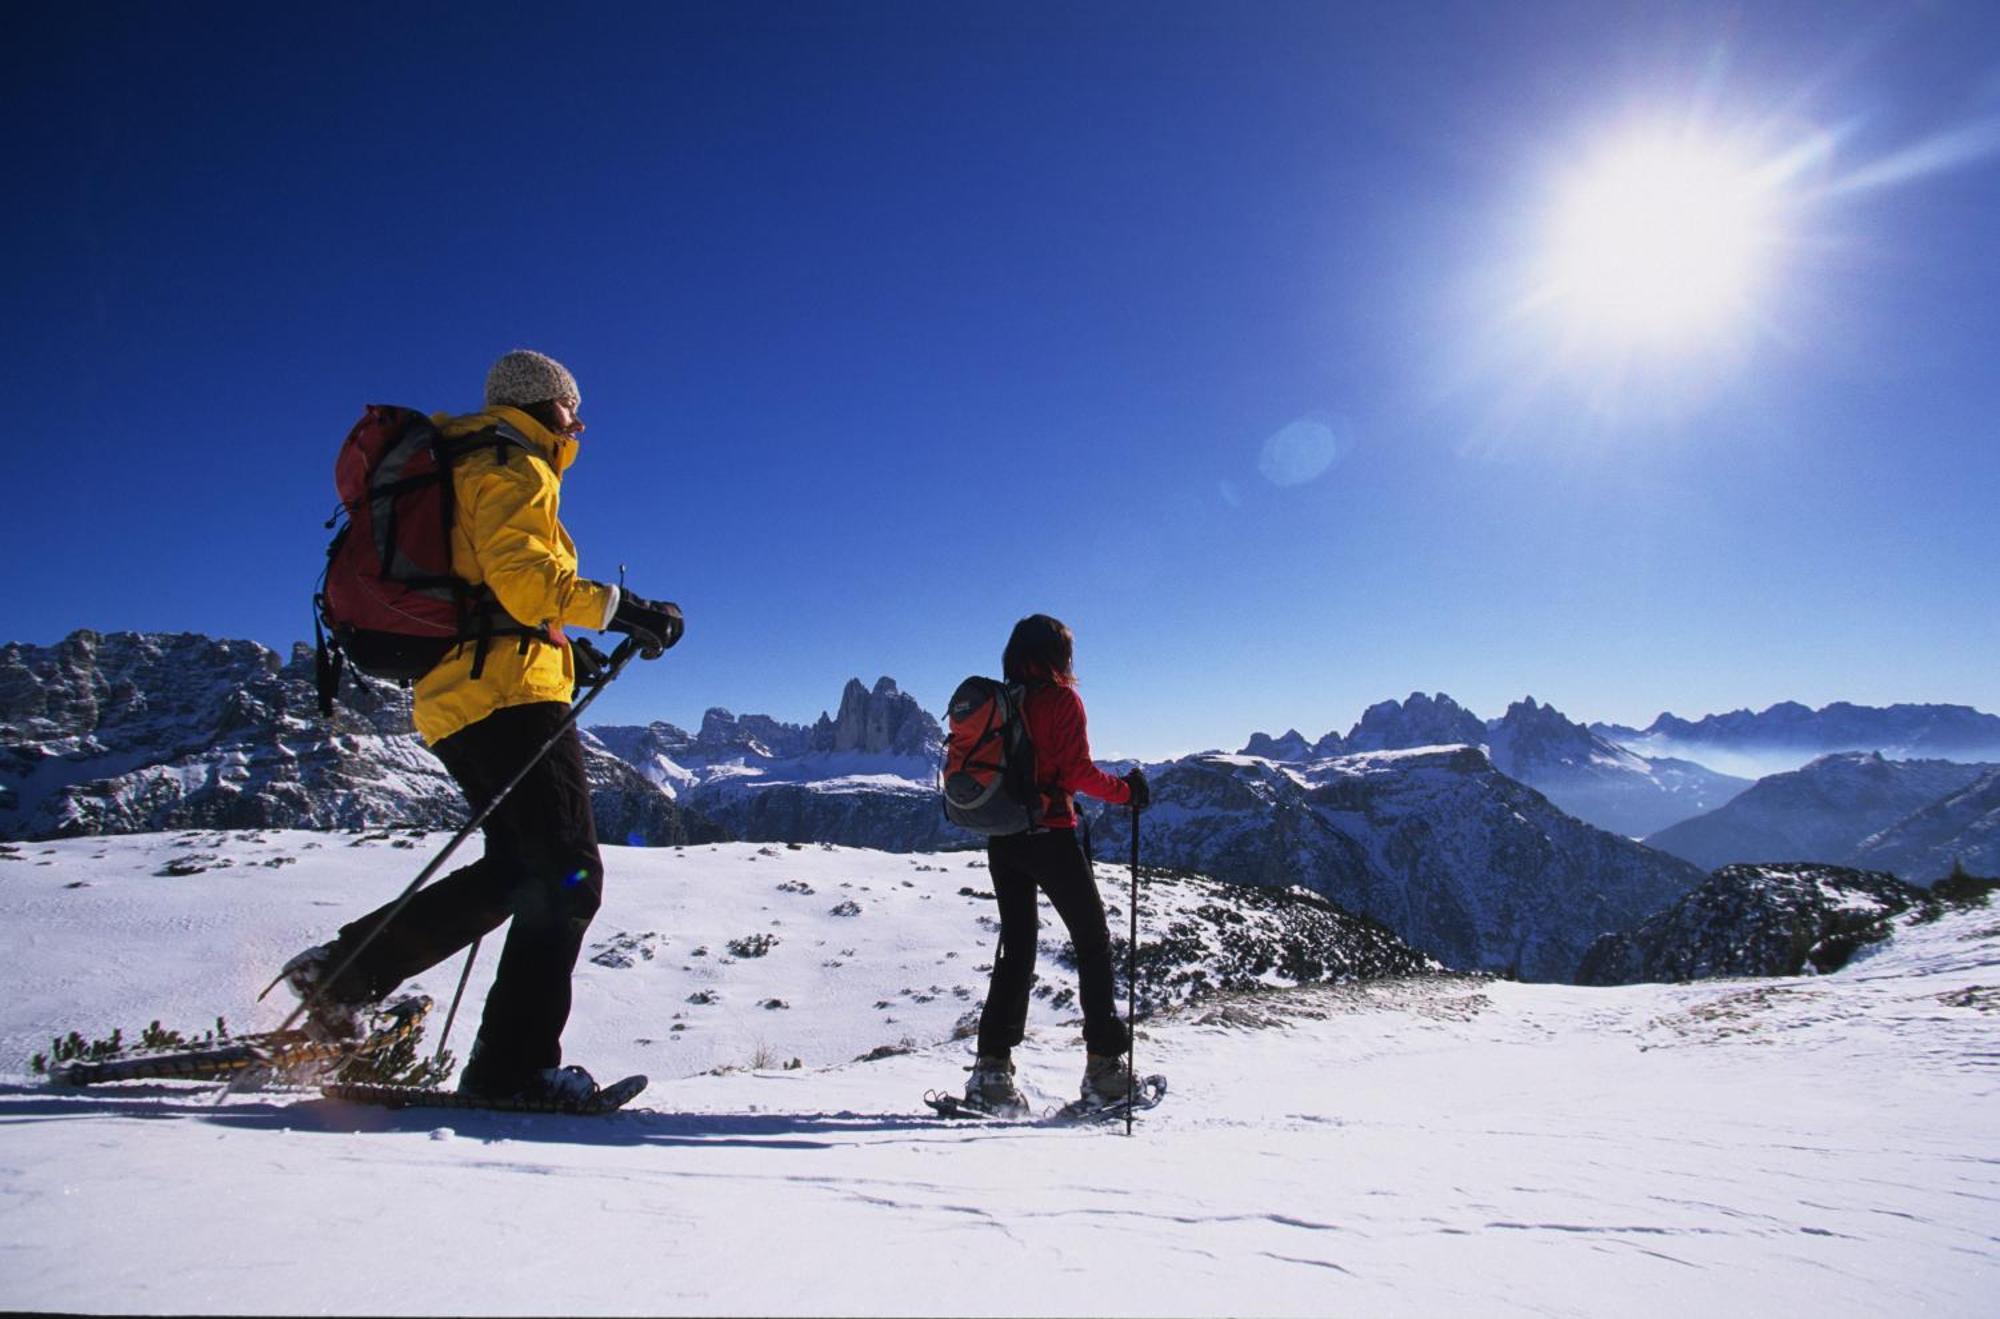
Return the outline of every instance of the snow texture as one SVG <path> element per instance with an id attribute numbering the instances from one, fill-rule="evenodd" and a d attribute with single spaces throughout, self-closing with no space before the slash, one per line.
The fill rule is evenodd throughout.
<path id="1" fill-rule="evenodd" d="M 1173 1091 L 1128 1140 L 1107 1129 L 946 1126 L 921 1109 L 922 1090 L 962 1084 L 965 1044 L 946 1040 L 953 984 L 974 984 L 977 869 L 923 857 L 730 846 L 613 854 L 593 948 L 579 978 L 569 1051 L 604 1077 L 645 1069 L 656 1079 L 632 1110 L 607 1118 L 368 1110 L 282 1090 L 231 1095 L 184 1083 L 59 1092 L 20 1076 L 0 1086 L 0 1307 L 115 1312 L 521 1314 L 1260 1314 L 1989 1315 L 2000 1286 L 2000 1129 L 1993 1122 L 2000 915 L 1985 907 L 1910 926 L 1822 978 L 1590 989 L 1431 975 L 1211 996 L 1149 1021 L 1138 1042 L 1140 1069 L 1170 1075 Z M 240 1030 L 273 1023 L 282 1006 L 250 1003 L 277 960 L 391 888 L 424 850 L 394 837 L 274 835 L 104 838 L 13 846 L 0 862 L 0 911 L 15 936 L 0 1003 L 0 1039 L 14 1055 L 56 1029 L 198 1023 L 223 1011 Z M 1083 1062 L 1075 1027 L 1041 1001 L 1018 1059 L 1030 1098 L 1049 1106 L 1071 1094 Z M 723 961 L 729 940 L 775 935 L 764 956 Z M 902 1033 L 916 1048 L 864 1064 L 847 1059 Z M 706 1009 L 673 997 L 695 983 L 720 994 Z M 423 978 L 434 993 L 456 973 L 448 965 Z M 158 873 L 205 854 L 198 874 Z"/>

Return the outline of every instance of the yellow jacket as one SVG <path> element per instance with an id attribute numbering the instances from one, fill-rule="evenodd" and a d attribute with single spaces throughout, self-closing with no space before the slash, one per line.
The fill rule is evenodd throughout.
<path id="1" fill-rule="evenodd" d="M 570 649 L 561 639 L 561 625 L 604 628 L 617 597 L 616 588 L 579 577 L 575 546 L 557 518 L 561 475 L 576 458 L 576 439 L 553 434 L 520 409 L 496 406 L 464 417 L 434 416 L 444 436 L 455 439 L 499 424 L 508 427 L 531 446 L 533 454 L 516 445 L 472 450 L 454 465 L 453 573 L 471 583 L 486 585 L 514 620 L 533 626 L 547 626 L 555 641 L 529 638 L 524 652 L 519 636 L 491 638 L 480 678 L 472 679 L 476 645 L 463 643 L 414 685 L 414 722 L 425 743 L 434 744 L 502 708 L 543 701 L 571 701 L 576 676 Z"/>

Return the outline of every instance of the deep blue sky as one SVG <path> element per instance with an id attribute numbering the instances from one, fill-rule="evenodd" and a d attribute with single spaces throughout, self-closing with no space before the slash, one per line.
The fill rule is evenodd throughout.
<path id="1" fill-rule="evenodd" d="M 2000 9 L 1988 3 L 1631 5 L 1572 4 L 336 6 L 90 5 L 17 10 L 0 61 L 9 145 L 0 379 L 14 410 L 2 639 L 50 643 L 75 628 L 205 631 L 285 647 L 308 634 L 336 443 L 366 401 L 471 410 L 489 360 L 515 345 L 554 353 L 578 374 L 589 431 L 563 501 L 587 571 L 684 604 L 688 640 L 600 701 L 592 719 L 697 722 L 708 705 L 810 720 L 851 676 L 892 675 L 935 711 L 965 672 L 992 670 L 1013 619 L 1043 609 L 1071 622 L 1100 755 L 1238 746 L 1252 729 L 1344 730 L 1372 700 L 1441 688 L 1487 716 L 1528 692 L 1579 717 L 1631 721 L 1796 700 L 2000 702 L 1996 416 L 2000 416 Z M 1820 145 L 1787 192 L 1786 228 L 1749 332 L 1695 360 L 1565 360 L 1547 333 L 1508 315 L 1554 179 L 1620 123 L 1696 117 L 1769 153 Z M 1266 442 L 1286 429 L 1338 446 L 1273 455 Z"/>

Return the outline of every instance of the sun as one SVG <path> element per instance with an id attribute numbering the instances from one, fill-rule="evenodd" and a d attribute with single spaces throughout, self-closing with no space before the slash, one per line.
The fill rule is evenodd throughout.
<path id="1" fill-rule="evenodd" d="M 1568 172 L 1554 192 L 1537 303 L 1556 314 L 1571 339 L 1618 348 L 1691 346 L 1714 340 L 1741 326 L 1751 311 L 1777 245 L 1779 205 L 1777 173 L 1726 144 L 1677 132 L 1630 136 L 1607 146 Z"/>

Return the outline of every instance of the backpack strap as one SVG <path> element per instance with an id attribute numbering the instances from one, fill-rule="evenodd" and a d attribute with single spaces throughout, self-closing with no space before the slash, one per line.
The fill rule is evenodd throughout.
<path id="1" fill-rule="evenodd" d="M 512 618 L 485 584 L 460 583 L 463 588 L 460 604 L 461 630 L 475 646 L 470 678 L 475 682 L 482 678 L 488 650 L 494 637 L 518 635 L 520 653 L 526 655 L 531 639 L 545 636 L 545 631 Z M 539 455 L 534 445 L 514 427 L 502 421 L 466 435 L 438 442 L 437 453 L 441 467 L 447 471 L 444 492 L 447 505 L 447 527 L 456 526 L 455 487 L 449 471 L 468 454 L 491 447 L 496 466 L 506 466 L 515 447 L 532 456 Z"/>

